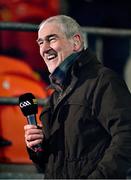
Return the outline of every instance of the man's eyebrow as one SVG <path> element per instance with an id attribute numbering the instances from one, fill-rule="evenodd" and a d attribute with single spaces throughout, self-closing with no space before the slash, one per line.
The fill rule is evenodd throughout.
<path id="1" fill-rule="evenodd" d="M 35 41 L 39 42 L 42 41 L 47 40 L 52 37 L 55 36 L 57 37 L 57 34 L 52 34 L 48 35 L 44 38 L 39 38 Z"/>

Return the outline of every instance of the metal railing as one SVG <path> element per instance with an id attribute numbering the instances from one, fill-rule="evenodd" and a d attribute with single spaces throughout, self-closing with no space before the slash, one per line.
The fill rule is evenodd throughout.
<path id="1" fill-rule="evenodd" d="M 19 98 L 15 97 L 1 97 L 0 95 L 0 105 L 19 105 Z M 43 106 L 47 104 L 48 98 L 43 99 L 39 98 L 36 100 L 38 100 L 38 104 L 39 106 Z"/>
<path id="2" fill-rule="evenodd" d="M 131 30 L 129 29 L 122 29 L 108 28 L 92 27 L 82 27 L 82 29 L 84 33 L 88 33 L 100 35 L 111 36 L 118 36 L 131 37 Z M 36 24 L 22 23 L 9 22 L 0 22 L 0 30 L 4 30 L 21 31 L 36 31 L 38 30 L 38 26 L 40 25 Z"/>
<path id="3" fill-rule="evenodd" d="M 36 24 L 22 23 L 8 22 L 0 22 L 0 30 L 5 30 L 20 31 L 27 31 L 25 32 L 29 31 L 33 31 L 31 32 L 36 31 L 38 30 L 38 25 Z"/>

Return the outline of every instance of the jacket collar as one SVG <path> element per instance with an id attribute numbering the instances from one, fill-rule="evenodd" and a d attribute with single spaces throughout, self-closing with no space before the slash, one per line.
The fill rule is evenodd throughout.
<path id="1" fill-rule="evenodd" d="M 79 53 L 74 53 L 72 54 L 63 61 L 60 65 L 60 66 L 57 67 L 53 73 L 49 76 L 52 88 L 57 89 L 55 90 L 62 91 L 64 88 L 66 78 L 67 80 L 67 75 L 69 71 L 70 68 L 73 64 L 78 58 L 80 56 L 81 52 L 77 52 Z"/>
<path id="2" fill-rule="evenodd" d="M 50 80 L 51 83 L 50 88 L 52 88 L 58 91 L 60 91 L 62 92 L 65 87 L 67 83 L 68 80 L 69 82 L 70 75 L 69 75 L 70 73 L 74 76 L 77 72 L 78 73 L 80 72 L 76 69 L 78 68 L 78 69 L 83 66 L 86 66 L 84 65 L 94 61 L 91 61 L 93 60 L 91 59 L 96 60 L 96 57 L 94 53 L 88 49 L 83 49 L 81 52 L 73 54 L 64 60 L 59 67 L 57 67 L 53 73 L 49 76 Z M 69 70 L 72 65 L 72 69 L 71 72 L 69 71 L 71 70 Z"/>

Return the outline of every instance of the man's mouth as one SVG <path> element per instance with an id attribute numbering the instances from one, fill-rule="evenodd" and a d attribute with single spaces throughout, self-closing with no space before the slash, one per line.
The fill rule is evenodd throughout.
<path id="1" fill-rule="evenodd" d="M 47 58 L 48 60 L 52 60 L 56 58 L 57 56 L 57 52 L 51 49 L 52 50 L 49 50 L 47 54 Z"/>
<path id="2" fill-rule="evenodd" d="M 48 55 L 47 58 L 49 60 L 51 60 L 57 57 L 57 54 L 50 54 L 52 55 Z"/>

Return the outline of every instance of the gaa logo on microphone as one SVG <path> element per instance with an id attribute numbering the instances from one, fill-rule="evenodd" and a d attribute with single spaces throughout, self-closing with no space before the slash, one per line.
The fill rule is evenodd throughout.
<path id="1" fill-rule="evenodd" d="M 26 107 L 31 105 L 32 104 L 28 101 L 25 101 L 20 103 L 20 108 Z"/>

